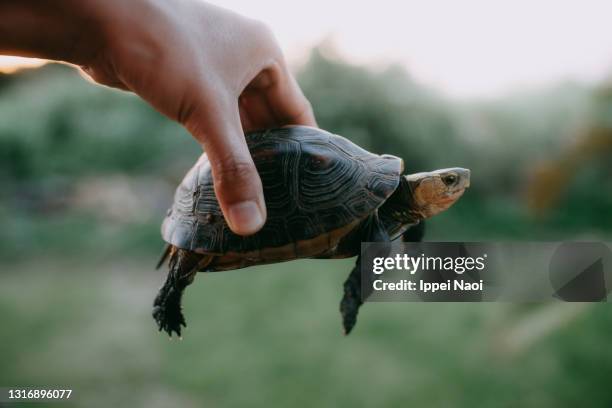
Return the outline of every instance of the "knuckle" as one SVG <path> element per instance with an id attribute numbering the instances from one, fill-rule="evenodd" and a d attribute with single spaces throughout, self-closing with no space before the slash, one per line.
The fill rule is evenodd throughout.
<path id="1" fill-rule="evenodd" d="M 222 188 L 226 185 L 236 185 L 242 183 L 249 183 L 256 170 L 254 164 L 247 160 L 237 158 L 232 156 L 233 157 L 226 157 L 215 162 L 214 168 L 215 181 L 218 187 Z"/>
<path id="2" fill-rule="evenodd" d="M 284 119 L 287 123 L 292 124 L 304 124 L 315 125 L 312 123 L 314 115 L 311 103 L 304 96 L 299 102 L 297 106 L 294 110 L 289 112 Z"/>
<path id="3" fill-rule="evenodd" d="M 303 99 L 303 104 L 302 115 L 313 115 L 313 108 L 311 103 L 305 96 Z"/>
<path id="4" fill-rule="evenodd" d="M 256 48 L 277 59 L 282 55 L 282 52 L 275 35 L 272 29 L 265 23 L 258 20 L 251 20 L 249 32 L 249 37 L 256 43 Z"/>
<path id="5" fill-rule="evenodd" d="M 274 35 L 272 29 L 265 23 L 259 20 L 251 20 L 250 26 L 252 33 L 260 38 L 266 39 L 274 39 Z"/>

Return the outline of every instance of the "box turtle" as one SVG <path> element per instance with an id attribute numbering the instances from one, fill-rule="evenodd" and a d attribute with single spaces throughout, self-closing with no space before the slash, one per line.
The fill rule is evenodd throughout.
<path id="1" fill-rule="evenodd" d="M 160 330 L 180 335 L 185 322 L 181 309 L 181 300 L 184 289 L 193 282 L 196 272 L 222 271 L 303 258 L 344 258 L 357 256 L 357 262 L 344 285 L 344 294 L 340 306 L 345 334 L 349 333 L 355 324 L 358 310 L 364 300 L 361 291 L 360 242 L 381 242 L 399 239 L 406 239 L 423 231 L 413 228 L 423 220 L 449 208 L 463 193 L 470 183 L 470 171 L 462 168 L 452 168 L 402 176 L 404 162 L 396 156 L 372 154 L 341 136 L 311 127 L 295 126 L 246 134 L 246 140 L 262 182 L 267 210 L 267 220 L 261 230 L 249 237 L 233 234 L 225 221 L 214 192 L 210 163 L 205 153 L 187 174 L 177 189 L 174 202 L 162 224 L 162 237 L 168 244 L 159 266 L 168 258 L 169 273 L 154 302 L 153 316 Z"/>

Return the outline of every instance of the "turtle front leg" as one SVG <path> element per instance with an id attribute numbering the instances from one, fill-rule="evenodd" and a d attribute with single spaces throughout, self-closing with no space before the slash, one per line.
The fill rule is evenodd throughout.
<path id="1" fill-rule="evenodd" d="M 363 287 L 368 288 L 367 292 L 362 293 L 361 255 L 359 255 L 356 262 L 356 266 L 352 270 L 344 284 L 344 295 L 340 303 L 340 307 L 345 335 L 348 335 L 356 324 L 357 316 L 360 307 L 369 296 L 372 290 L 371 282 L 375 279 L 373 273 L 367 276 L 368 280 L 367 284 Z M 389 237 L 378 217 L 377 212 L 363 222 L 360 241 L 367 242 L 385 242 L 389 241 Z"/>
<path id="2" fill-rule="evenodd" d="M 363 303 L 361 293 L 361 279 L 360 262 L 361 256 L 358 256 L 356 264 L 343 286 L 344 290 L 344 295 L 340 304 L 340 309 L 342 317 L 342 321 L 345 335 L 349 334 L 355 325 L 358 312 L 360 307 Z"/>
<path id="3" fill-rule="evenodd" d="M 404 232 L 401 238 L 403 242 L 422 242 L 424 237 L 426 228 L 424 220 L 421 220 L 417 225 L 411 226 L 408 230 Z"/>
<path id="4" fill-rule="evenodd" d="M 169 270 L 167 278 L 164 284 L 160 289 L 154 301 L 154 306 L 152 315 L 156 322 L 160 331 L 166 331 L 171 338 L 173 331 L 180 337 L 181 335 L 181 326 L 186 327 L 185 319 L 182 313 L 182 309 L 181 302 L 183 293 L 186 287 L 192 283 L 198 270 L 202 267 L 202 261 L 208 260 L 208 257 L 188 251 L 179 249 L 174 249 L 171 254 L 169 264 Z"/>

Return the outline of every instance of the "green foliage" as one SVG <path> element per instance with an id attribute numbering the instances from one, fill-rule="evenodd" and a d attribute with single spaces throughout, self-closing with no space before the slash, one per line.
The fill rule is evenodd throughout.
<path id="1" fill-rule="evenodd" d="M 202 151 L 180 126 L 163 117 L 133 95 L 87 84 L 74 70 L 55 64 L 37 70 L 0 78 L 0 308 L 2 312 L 0 385 L 71 385 L 79 397 L 75 406 L 330 406 L 436 406 L 547 407 L 582 405 L 587 395 L 591 406 L 610 406 L 612 400 L 608 391 L 612 315 L 606 307 L 596 307 L 515 356 L 500 350 L 499 341 L 513 316 L 507 305 L 371 304 L 364 307 L 357 330 L 348 338 L 342 338 L 337 308 L 342 284 L 353 261 L 302 261 L 199 277 L 184 299 L 190 325 L 183 343 L 170 343 L 155 330 L 149 307 L 163 274 L 152 270 L 162 245 L 158 227 L 179 179 Z M 523 197 L 535 165 L 562 152 L 582 127 L 611 124 L 611 97 L 572 83 L 494 100 L 462 102 L 448 100 L 414 82 L 404 70 L 394 66 L 380 72 L 350 65 L 315 50 L 298 79 L 313 106 L 320 126 L 347 137 L 373 151 L 401 156 L 410 172 L 455 166 L 472 168 L 472 187 L 453 208 L 428 222 L 428 240 L 516 240 L 609 239 L 612 235 L 612 182 L 609 154 L 592 158 L 573 173 L 558 204 L 538 219 L 529 214 Z M 103 199 L 119 191 L 120 212 Z M 133 182 L 127 187 L 112 188 L 118 174 Z M 92 194 L 91 186 L 106 186 L 101 195 Z"/>
<path id="2" fill-rule="evenodd" d="M 589 407 L 609 407 L 612 400 L 608 385 L 612 364 L 612 353 L 609 344 L 612 333 L 612 314 L 608 305 L 595 306 L 531 347 L 518 353 L 508 353 L 502 345 L 513 315 L 506 304 L 369 303 L 362 308 L 359 324 L 349 338 L 342 336 L 338 308 L 342 284 L 352 262 L 312 260 L 199 276 L 187 292 L 184 305 L 189 325 L 182 341 L 171 340 L 157 331 L 150 315 L 153 295 L 163 279 L 160 273 L 151 272 L 150 260 L 130 256 L 101 259 L 36 259 L 14 266 L 1 277 L 0 302 L 3 318 L 0 383 L 72 387 L 75 394 L 74 406 L 91 408 L 111 405 L 137 407 L 267 407 L 272 406 L 317 407 L 535 407 L 582 406 L 587 395 Z"/>
<path id="3" fill-rule="evenodd" d="M 87 175 L 115 172 L 167 175 L 168 170 L 176 170 L 171 163 L 179 157 L 184 157 L 188 163 L 197 157 L 197 145 L 179 125 L 168 120 L 131 94 L 99 87 L 94 87 L 78 77 L 77 71 L 62 65 L 49 65 L 34 73 L 29 72 L 0 89 L 0 176 L 3 182 L 40 182 L 60 176 L 74 180 Z"/>
<path id="4" fill-rule="evenodd" d="M 351 65 L 314 50 L 309 61 L 299 72 L 299 82 L 313 105 L 320 127 L 343 135 L 374 152 L 394 154 L 404 159 L 407 171 L 413 172 L 453 166 L 472 168 L 472 187 L 455 207 L 430 223 L 428 239 L 565 239 L 583 235 L 611 236 L 612 227 L 607 220 L 612 194 L 610 170 L 605 157 L 594 161 L 568 181 L 561 203 L 540 220 L 529 216 L 523 200 L 534 167 L 544 159 L 552 157 L 562 151 L 578 130 L 592 121 L 605 123 L 608 95 L 605 91 L 593 94 L 589 89 L 570 83 L 543 90 L 516 94 L 503 99 L 471 102 L 449 101 L 414 82 L 403 68 L 395 66 L 379 71 Z M 72 208 L 68 202 L 57 206 L 58 197 L 70 197 L 75 187 L 93 178 L 103 178 L 122 173 L 137 181 L 147 177 L 164 181 L 172 188 L 200 154 L 200 148 L 181 126 L 165 118 L 133 95 L 88 84 L 72 69 L 63 65 L 50 65 L 40 69 L 5 77 L 0 88 L 0 175 L 1 189 L 0 219 L 16 228 L 0 231 L 0 252 L 15 258 L 29 250 L 75 250 L 99 235 L 101 219 L 96 212 Z M 138 227 L 129 223 L 118 227 L 114 241 L 157 250 L 160 240 L 155 230 L 169 199 L 153 206 L 158 210 L 150 219 L 150 233 L 129 238 Z M 57 218 L 59 226 L 72 217 L 81 226 L 71 229 L 44 227 Z M 50 236 L 49 241 L 40 242 L 39 236 Z"/>
<path id="5" fill-rule="evenodd" d="M 298 77 L 306 95 L 312 103 L 318 122 L 321 127 L 350 138 L 357 143 L 372 151 L 380 153 L 391 153 L 401 157 L 405 160 L 408 170 L 421 171 L 449 153 L 455 146 L 456 132 L 450 110 L 442 100 L 429 93 L 413 82 L 401 67 L 392 67 L 381 73 L 374 73 L 364 68 L 351 66 L 341 62 L 327 59 L 315 49 L 309 62 Z M 432 150 L 431 136 L 439 139 L 437 148 Z"/>
<path id="6" fill-rule="evenodd" d="M 375 152 L 394 154 L 403 158 L 408 173 L 457 166 L 471 168 L 473 183 L 463 199 L 450 211 L 433 220 L 428 239 L 568 239 L 576 235 L 591 234 L 609 236 L 611 229 L 607 221 L 612 197 L 612 180 L 609 169 L 602 163 L 609 163 L 609 156 L 595 158 L 567 181 L 566 191 L 557 207 L 551 208 L 547 216 L 537 219 L 528 215 L 523 197 L 536 167 L 545 159 L 555 158 L 585 127 L 602 121 L 605 114 L 599 113 L 597 121 L 593 121 L 592 111 L 602 112 L 602 98 L 594 99 L 590 89 L 572 82 L 530 92 L 520 92 L 498 100 L 451 102 L 413 82 L 404 70 L 395 66 L 381 72 L 376 72 L 326 57 L 316 49 L 298 78 L 315 111 L 320 126 L 350 138 L 359 144 Z M 582 176 L 583 171 L 591 175 L 588 179 Z"/>

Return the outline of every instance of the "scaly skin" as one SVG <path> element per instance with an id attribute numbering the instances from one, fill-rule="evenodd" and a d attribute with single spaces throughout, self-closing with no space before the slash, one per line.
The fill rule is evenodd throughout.
<path id="1" fill-rule="evenodd" d="M 401 235 L 408 241 L 422 238 L 422 228 L 416 227 L 425 219 L 447 209 L 458 200 L 469 185 L 470 179 L 470 170 L 455 168 L 403 176 L 397 189 L 380 208 L 376 210 L 356 227 L 347 233 L 335 248 L 325 247 L 316 258 L 332 258 L 353 256 L 360 254 L 360 242 L 387 242 Z M 203 270 L 210 265 L 214 266 L 215 256 L 201 254 L 171 246 L 168 278 L 155 299 L 153 315 L 160 330 L 166 331 L 171 337 L 173 332 L 181 336 L 181 326 L 186 326 L 181 310 L 181 300 L 184 289 L 192 282 L 197 271 Z M 373 280 L 373 275 L 362 276 L 359 256 L 355 266 L 344 284 L 344 294 L 340 304 L 344 332 L 348 335 L 355 326 L 359 309 L 372 291 L 362 292 L 363 287 L 371 287 L 368 283 Z M 365 286 L 361 280 L 367 279 Z M 255 265 L 257 260 L 251 260 Z M 411 234 L 411 227 L 415 232 Z"/>

